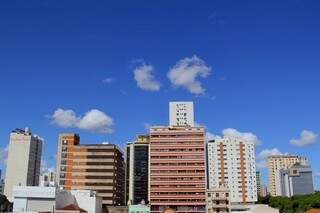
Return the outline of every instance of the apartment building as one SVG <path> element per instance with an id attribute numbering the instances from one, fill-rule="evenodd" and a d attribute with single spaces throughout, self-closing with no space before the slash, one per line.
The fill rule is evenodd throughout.
<path id="1" fill-rule="evenodd" d="M 273 196 L 281 196 L 282 192 L 281 193 L 280 178 L 280 170 L 283 169 L 288 169 L 294 165 L 294 164 L 299 163 L 302 165 L 307 165 L 307 159 L 304 157 L 296 155 L 275 155 L 273 156 L 269 156 L 268 159 L 268 163 L 269 181 L 269 185 L 270 195 Z"/>
<path id="2" fill-rule="evenodd" d="M 138 135 L 135 141 L 127 144 L 126 153 L 126 183 L 126 203 L 133 204 L 140 204 L 142 200 L 148 204 L 148 180 L 149 150 L 149 135 Z"/>
<path id="3" fill-rule="evenodd" d="M 42 149 L 43 139 L 38 136 L 33 134 L 28 128 L 23 129 L 16 129 L 11 132 L 10 136 L 10 140 L 8 154 L 6 174 L 5 182 L 4 193 L 11 202 L 13 199 L 12 192 L 14 186 L 38 186 L 39 182 Z"/>
<path id="4" fill-rule="evenodd" d="M 235 138 L 226 138 L 217 139 L 209 141 L 207 145 L 207 152 L 208 182 L 209 189 L 218 187 L 222 183 L 226 183 L 230 191 L 230 203 L 252 203 L 257 201 L 257 192 L 256 171 L 255 158 L 254 143 Z"/>
<path id="5" fill-rule="evenodd" d="M 149 199 L 151 206 L 151 212 L 161 212 L 167 209 L 172 209 L 179 212 L 205 212 L 206 198 L 205 194 L 206 190 L 205 159 L 205 135 L 203 127 L 178 126 L 174 127 L 155 126 L 150 128 L 149 169 Z"/>
<path id="6" fill-rule="evenodd" d="M 98 196 L 103 198 L 102 202 L 104 206 L 108 205 L 113 206 L 124 205 L 125 170 L 124 157 L 122 152 L 116 145 L 107 143 L 97 144 L 80 144 L 80 139 L 79 135 L 71 133 L 73 134 L 60 134 L 59 138 L 57 154 L 57 158 L 56 179 L 59 186 L 66 190 L 76 189 L 83 190 L 91 190 L 96 191 Z"/>

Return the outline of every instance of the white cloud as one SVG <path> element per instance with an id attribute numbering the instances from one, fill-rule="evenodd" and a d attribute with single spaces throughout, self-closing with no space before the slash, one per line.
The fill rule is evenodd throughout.
<path id="1" fill-rule="evenodd" d="M 217 139 L 221 139 L 221 137 L 214 134 L 210 132 L 206 132 L 206 136 L 204 137 L 206 137 L 206 141 L 214 140 Z"/>
<path id="2" fill-rule="evenodd" d="M 254 145 L 261 145 L 262 143 L 262 142 L 254 133 L 248 132 L 241 132 L 233 128 L 227 128 L 223 130 L 222 131 L 222 136 L 216 135 L 210 132 L 207 132 L 206 135 L 207 141 L 209 137 L 210 140 L 216 139 L 220 139 L 224 137 L 229 138 L 233 138 L 242 140 L 254 143 Z"/>
<path id="3" fill-rule="evenodd" d="M 227 128 L 223 130 L 222 131 L 222 136 L 216 135 L 210 132 L 208 132 L 206 133 L 208 137 L 212 140 L 213 139 L 220 139 L 224 137 L 229 138 L 233 138 L 242 140 L 250 142 L 252 142 L 256 145 L 261 145 L 262 143 L 262 141 L 254 134 L 250 132 L 241 132 L 233 128 Z"/>
<path id="4" fill-rule="evenodd" d="M 77 117 L 75 112 L 72 110 L 64 110 L 60 108 L 58 108 L 51 117 L 52 121 L 52 123 L 56 124 L 61 127 L 65 128 L 72 127 L 76 126 L 77 123 L 80 118 Z"/>
<path id="5" fill-rule="evenodd" d="M 175 87 L 182 87 L 187 89 L 190 93 L 197 94 L 204 94 L 205 90 L 202 86 L 201 81 L 200 83 L 199 78 L 207 78 L 211 71 L 211 67 L 207 66 L 203 60 L 196 56 L 194 56 L 190 58 L 187 57 L 178 61 L 174 67 L 170 69 L 167 75 L 171 82 Z"/>
<path id="6" fill-rule="evenodd" d="M 59 108 L 53 113 L 53 115 L 49 117 L 51 117 L 51 123 L 52 123 L 64 128 L 73 127 L 77 128 L 94 132 L 105 133 L 112 133 L 113 131 L 112 127 L 113 125 L 113 119 L 105 113 L 99 110 L 95 109 L 89 110 L 91 111 L 86 112 L 84 116 L 77 116 L 75 112 L 72 110 L 66 110 Z"/>
<path id="7" fill-rule="evenodd" d="M 311 131 L 307 130 L 303 130 L 300 134 L 300 138 L 298 139 L 292 139 L 291 138 L 290 143 L 297 146 L 305 146 L 315 143 L 317 139 L 318 135 Z"/>
<path id="8" fill-rule="evenodd" d="M 256 160 L 256 164 L 258 168 L 267 168 L 268 166 L 268 157 L 274 155 L 282 155 L 284 154 L 277 149 L 278 148 L 274 148 L 272 149 L 265 149 L 263 150 L 257 155 Z"/>
<path id="9" fill-rule="evenodd" d="M 115 79 L 111 77 L 107 77 L 109 78 L 105 78 L 102 82 L 106 84 L 109 84 L 115 81 Z"/>
<path id="10" fill-rule="evenodd" d="M 222 131 L 224 137 L 233 138 L 241 139 L 249 142 L 253 142 L 256 145 L 261 145 L 262 143 L 256 135 L 250 132 L 241 132 L 235 129 L 231 128 L 227 128 Z"/>
<path id="11" fill-rule="evenodd" d="M 138 87 L 144 90 L 153 91 L 159 91 L 161 86 L 160 82 L 159 82 L 154 78 L 153 71 L 154 69 L 152 65 L 149 65 L 143 64 L 141 65 L 136 67 L 133 72 L 134 72 L 134 79 L 136 80 L 137 84 Z"/>

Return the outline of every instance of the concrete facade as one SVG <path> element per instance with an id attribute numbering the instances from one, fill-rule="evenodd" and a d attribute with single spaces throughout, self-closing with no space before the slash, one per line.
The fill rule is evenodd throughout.
<path id="1" fill-rule="evenodd" d="M 169 125 L 172 126 L 189 126 L 193 127 L 194 125 L 194 117 L 193 102 L 170 102 L 169 105 Z"/>
<path id="2" fill-rule="evenodd" d="M 222 183 L 226 183 L 230 191 L 230 199 L 231 203 L 252 203 L 257 201 L 256 167 L 254 146 L 253 142 L 244 141 L 236 138 L 226 138 L 228 137 L 209 141 L 207 145 L 208 188 L 216 188 Z"/>
<path id="3" fill-rule="evenodd" d="M 208 189 L 206 193 L 206 213 L 217 213 L 215 212 L 226 213 L 231 212 L 230 197 L 230 191 L 226 184 L 225 183 L 221 183 L 218 187 L 214 188 Z"/>
<path id="4" fill-rule="evenodd" d="M 38 186 L 39 184 L 40 169 L 43 139 L 36 135 L 33 135 L 27 127 L 25 130 L 17 129 L 13 130 L 10 135 L 10 140 L 8 154 L 6 174 L 5 183 L 4 193 L 11 202 L 13 200 L 12 191 L 14 186 Z"/>
<path id="5" fill-rule="evenodd" d="M 80 145 L 80 137 L 76 134 L 60 134 L 59 138 L 57 154 L 57 160 L 56 179 L 59 186 L 66 190 L 76 189 L 81 190 L 92 190 L 97 192 L 97 195 L 103 198 L 103 205 L 124 205 L 125 195 L 125 166 L 123 153 L 116 145 L 107 143 L 97 144 L 92 144 Z"/>
<path id="6" fill-rule="evenodd" d="M 179 212 L 205 212 L 205 196 L 206 186 L 205 163 L 205 135 L 203 127 L 173 127 L 155 126 L 150 128 L 149 169 L 149 199 L 151 207 L 151 212 L 161 212 L 170 208 Z"/>
<path id="7" fill-rule="evenodd" d="M 13 212 L 46 212 L 61 211 L 62 208 L 71 204 L 74 204 L 85 210 L 89 213 L 101 213 L 102 209 L 102 198 L 96 196 L 95 192 L 87 190 L 74 190 L 68 191 L 60 190 L 55 187 L 35 187 L 15 186 L 13 190 L 14 203 L 13 208 Z"/>
<path id="8" fill-rule="evenodd" d="M 50 212 L 55 210 L 56 204 L 56 197 L 57 191 L 55 187 L 37 187 L 19 186 L 15 186 L 13 189 L 13 211 L 16 212 L 29 212 L 27 211 L 37 212 L 41 211 L 46 212 Z"/>

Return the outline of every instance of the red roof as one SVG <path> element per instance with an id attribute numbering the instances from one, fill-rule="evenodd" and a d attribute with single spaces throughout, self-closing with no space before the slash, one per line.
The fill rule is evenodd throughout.
<path id="1" fill-rule="evenodd" d="M 305 212 L 306 213 L 320 213 L 320 209 L 311 209 Z"/>
<path id="2" fill-rule="evenodd" d="M 72 204 L 68 205 L 62 208 L 61 210 L 73 210 L 74 211 L 75 210 L 86 213 L 87 211 L 83 209 L 76 205 Z"/>

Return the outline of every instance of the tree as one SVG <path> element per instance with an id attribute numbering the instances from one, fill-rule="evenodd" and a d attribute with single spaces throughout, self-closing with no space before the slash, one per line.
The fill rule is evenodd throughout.
<path id="1" fill-rule="evenodd" d="M 0 212 L 4 212 L 9 210 L 11 204 L 5 195 L 0 195 Z"/>

